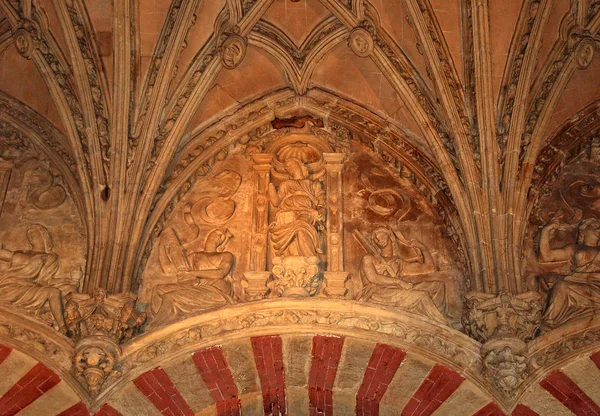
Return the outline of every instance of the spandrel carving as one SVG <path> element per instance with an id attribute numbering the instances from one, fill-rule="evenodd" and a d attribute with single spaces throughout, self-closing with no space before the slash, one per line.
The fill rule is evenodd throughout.
<path id="1" fill-rule="evenodd" d="M 68 330 L 63 317 L 64 297 L 68 293 L 77 292 L 84 268 L 85 238 L 82 226 L 79 221 L 77 210 L 58 169 L 30 139 L 7 124 L 0 122 L 0 288 L 0 302 L 30 314 L 66 334 Z"/>
<path id="2" fill-rule="evenodd" d="M 228 242 L 233 236 L 227 228 L 216 228 L 207 235 L 202 250 L 194 250 L 195 240 L 186 247 L 180 245 L 176 235 L 172 235 L 173 240 L 169 245 L 169 250 L 177 268 L 177 283 L 167 284 L 160 284 L 154 287 L 151 300 L 151 305 L 153 316 L 152 325 L 159 325 L 177 320 L 177 318 L 187 317 L 205 310 L 212 309 L 234 303 L 233 279 L 231 275 L 235 259 L 233 254 L 225 250 Z"/>
<path id="3" fill-rule="evenodd" d="M 541 275 L 539 280 L 542 290 L 548 294 L 547 307 L 543 317 L 543 330 L 549 330 L 578 319 L 592 316 L 595 312 L 600 310 L 600 220 L 593 218 L 584 219 L 573 225 L 563 223 L 558 215 L 542 229 L 540 238 L 539 257 L 540 261 L 558 263 L 568 263 L 570 271 L 567 275 L 555 274 Z M 577 241 L 564 245 L 554 246 L 553 243 L 558 231 L 574 227 L 577 231 Z"/>
<path id="4" fill-rule="evenodd" d="M 563 168 L 562 173 L 554 178 L 553 183 L 547 184 L 542 188 L 544 193 L 536 203 L 536 209 L 531 218 L 528 277 L 530 287 L 536 287 L 546 300 L 542 321 L 541 331 L 545 332 L 580 320 L 589 319 L 600 310 L 600 185 L 598 178 L 600 168 L 596 145 L 592 139 L 588 148 L 582 148 L 584 152 Z"/>
<path id="5" fill-rule="evenodd" d="M 359 274 L 360 278 L 356 283 L 360 288 L 355 296 L 356 300 L 371 302 L 400 308 L 426 317 L 441 324 L 449 323 L 444 315 L 447 303 L 445 283 L 441 281 L 425 281 L 413 284 L 403 279 L 405 275 L 425 274 L 433 271 L 432 259 L 427 249 L 417 240 L 407 241 L 402 234 L 387 227 L 380 227 L 373 230 L 369 239 L 360 231 L 355 231 L 355 236 L 367 253 L 362 257 Z M 399 251 L 399 244 L 407 245 L 414 254 L 409 257 L 403 257 Z"/>
<path id="6" fill-rule="evenodd" d="M 44 307 L 48 307 L 54 320 L 60 331 L 64 334 L 69 333 L 63 316 L 64 300 L 64 294 L 76 291 L 82 276 L 80 271 L 75 271 L 69 276 L 58 276 L 59 266 L 59 257 L 53 250 L 53 242 L 51 233 L 42 225 L 34 224 L 27 227 L 27 238 L 30 248 L 18 250 L 9 250 L 0 242 L 0 259 L 3 267 L 0 271 L 0 302 L 11 305 L 40 316 L 44 311 Z"/>

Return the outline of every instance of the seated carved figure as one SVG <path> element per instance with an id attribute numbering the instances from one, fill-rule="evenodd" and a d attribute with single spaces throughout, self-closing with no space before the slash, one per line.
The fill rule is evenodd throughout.
<path id="1" fill-rule="evenodd" d="M 234 258 L 233 254 L 224 250 L 227 243 L 233 236 L 227 228 L 218 228 L 211 231 L 206 238 L 203 251 L 186 252 L 181 248 L 182 252 L 177 257 L 185 260 L 177 266 L 177 283 L 157 285 L 153 291 L 151 302 L 153 317 L 152 325 L 158 325 L 174 321 L 182 317 L 187 317 L 200 312 L 233 303 L 233 281 L 231 275 L 234 263 Z"/>
<path id="2" fill-rule="evenodd" d="M 571 274 L 564 276 L 556 276 L 545 277 L 541 282 L 544 289 L 549 292 L 548 305 L 543 317 L 543 329 L 547 330 L 552 329 L 579 318 L 590 317 L 600 309 L 600 220 L 592 218 L 579 222 L 577 242 L 556 248 L 551 248 L 551 244 L 557 231 L 564 227 L 556 217 L 541 230 L 539 257 L 542 262 L 569 262 L 571 267 Z"/>
<path id="3" fill-rule="evenodd" d="M 8 264 L 7 268 L 0 270 L 0 302 L 12 305 L 37 314 L 47 304 L 60 330 L 64 335 L 68 332 L 63 315 L 64 298 L 60 288 L 70 287 L 71 291 L 76 283 L 68 279 L 61 279 L 55 277 L 59 269 L 59 256 L 53 252 L 53 244 L 51 235 L 45 227 L 37 224 L 30 226 L 27 230 L 27 238 L 30 245 L 30 250 L 9 251 L 0 244 L 0 259 Z"/>
<path id="4" fill-rule="evenodd" d="M 381 227 L 374 230 L 372 234 L 372 240 L 375 246 L 370 249 L 371 253 L 362 257 L 360 268 L 360 276 L 363 287 L 356 296 L 356 300 L 369 301 L 384 305 L 393 306 L 425 316 L 434 321 L 444 324 L 449 323 L 443 314 L 446 306 L 446 295 L 445 284 L 440 281 L 425 281 L 414 285 L 403 280 L 402 275 L 427 273 L 434 270 L 433 261 L 427 249 L 419 241 L 404 242 L 414 249 L 415 255 L 408 258 L 400 257 L 398 248 L 399 240 L 398 235 L 388 228 Z M 369 244 L 366 240 L 362 244 Z"/>

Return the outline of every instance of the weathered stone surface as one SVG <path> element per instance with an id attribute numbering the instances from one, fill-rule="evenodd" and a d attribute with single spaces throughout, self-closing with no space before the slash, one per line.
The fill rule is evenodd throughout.
<path id="1" fill-rule="evenodd" d="M 12 373 L 0 382 L 0 404 L 27 406 L 22 412 L 115 415 L 171 413 L 204 414 L 330 414 L 423 412 L 484 414 L 593 412 L 600 397 L 590 375 L 600 360 L 577 361 L 600 350 L 600 129 L 599 55 L 600 7 L 598 0 L 559 2 L 426 1 L 278 0 L 28 1 L 0 0 L 0 344 L 0 367 Z M 37 366 L 48 370 L 48 385 L 24 387 L 17 382 Z"/>

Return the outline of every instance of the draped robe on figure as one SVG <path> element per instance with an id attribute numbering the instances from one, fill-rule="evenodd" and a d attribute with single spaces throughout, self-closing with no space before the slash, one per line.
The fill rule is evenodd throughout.
<path id="1" fill-rule="evenodd" d="M 185 282 L 158 285 L 154 288 L 151 303 L 154 316 L 153 325 L 157 325 L 173 321 L 182 316 L 190 316 L 200 312 L 233 303 L 232 281 L 232 277 L 228 274 L 222 278 L 209 279 L 201 278 L 197 283 L 183 283 Z M 228 252 L 216 253 L 194 252 L 187 256 L 190 267 L 189 272 L 208 270 L 218 270 L 223 261 L 231 261 L 232 254 Z"/>
<path id="2" fill-rule="evenodd" d="M 544 315 L 544 322 L 550 328 L 554 328 L 576 319 L 588 316 L 592 316 L 595 312 L 600 310 L 600 250 L 596 250 L 596 252 L 589 261 L 573 266 L 571 275 L 565 277 L 556 282 L 552 288 L 549 300 L 549 305 Z M 575 254 L 575 258 L 591 249 L 584 249 Z"/>
<path id="3" fill-rule="evenodd" d="M 322 252 L 322 247 L 321 237 L 316 227 L 318 220 L 319 208 L 323 207 L 325 200 L 325 193 L 320 183 L 309 179 L 300 180 L 285 180 L 279 187 L 278 194 L 281 200 L 275 222 L 270 225 L 271 240 L 275 251 L 279 255 L 310 257 Z"/>
<path id="4" fill-rule="evenodd" d="M 12 255 L 9 264 L 8 269 L 0 272 L 0 302 L 10 304 L 31 311 L 36 311 L 40 309 L 59 288 L 51 285 L 53 279 L 59 268 L 59 258 L 56 254 L 51 253 L 28 251 L 15 251 Z"/>
<path id="5" fill-rule="evenodd" d="M 426 317 L 442 324 L 449 323 L 442 313 L 444 312 L 447 301 L 446 291 L 444 282 L 438 281 L 426 281 L 415 284 L 411 289 L 405 289 L 393 284 L 383 284 L 370 281 L 364 272 L 361 267 L 360 275 L 363 286 L 362 290 L 357 294 L 357 300 L 370 301 L 384 305 L 398 307 Z M 374 256 L 364 256 L 370 257 L 378 274 L 387 277 L 391 277 L 386 265 L 382 262 L 387 262 L 388 266 L 397 274 L 401 273 L 403 261 L 400 257 L 396 256 L 388 259 L 379 259 Z"/>

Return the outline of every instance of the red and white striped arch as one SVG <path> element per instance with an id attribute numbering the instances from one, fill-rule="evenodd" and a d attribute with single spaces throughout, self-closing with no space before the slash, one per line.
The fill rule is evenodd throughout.
<path id="1" fill-rule="evenodd" d="M 381 415 L 422 416 L 431 415 L 464 415 L 493 416 L 506 414 L 488 396 L 466 377 L 446 366 L 395 346 L 335 335 L 281 335 L 274 334 L 231 341 L 220 345 L 199 349 L 176 360 L 141 373 L 131 382 L 111 396 L 94 412 L 90 411 L 74 390 L 53 371 L 24 353 L 0 344 L 0 416 L 93 416 L 134 416 L 267 415 L 280 416 Z M 527 390 L 513 411 L 512 416 L 558 415 L 600 415 L 600 352 L 586 356 L 546 375 Z"/>

